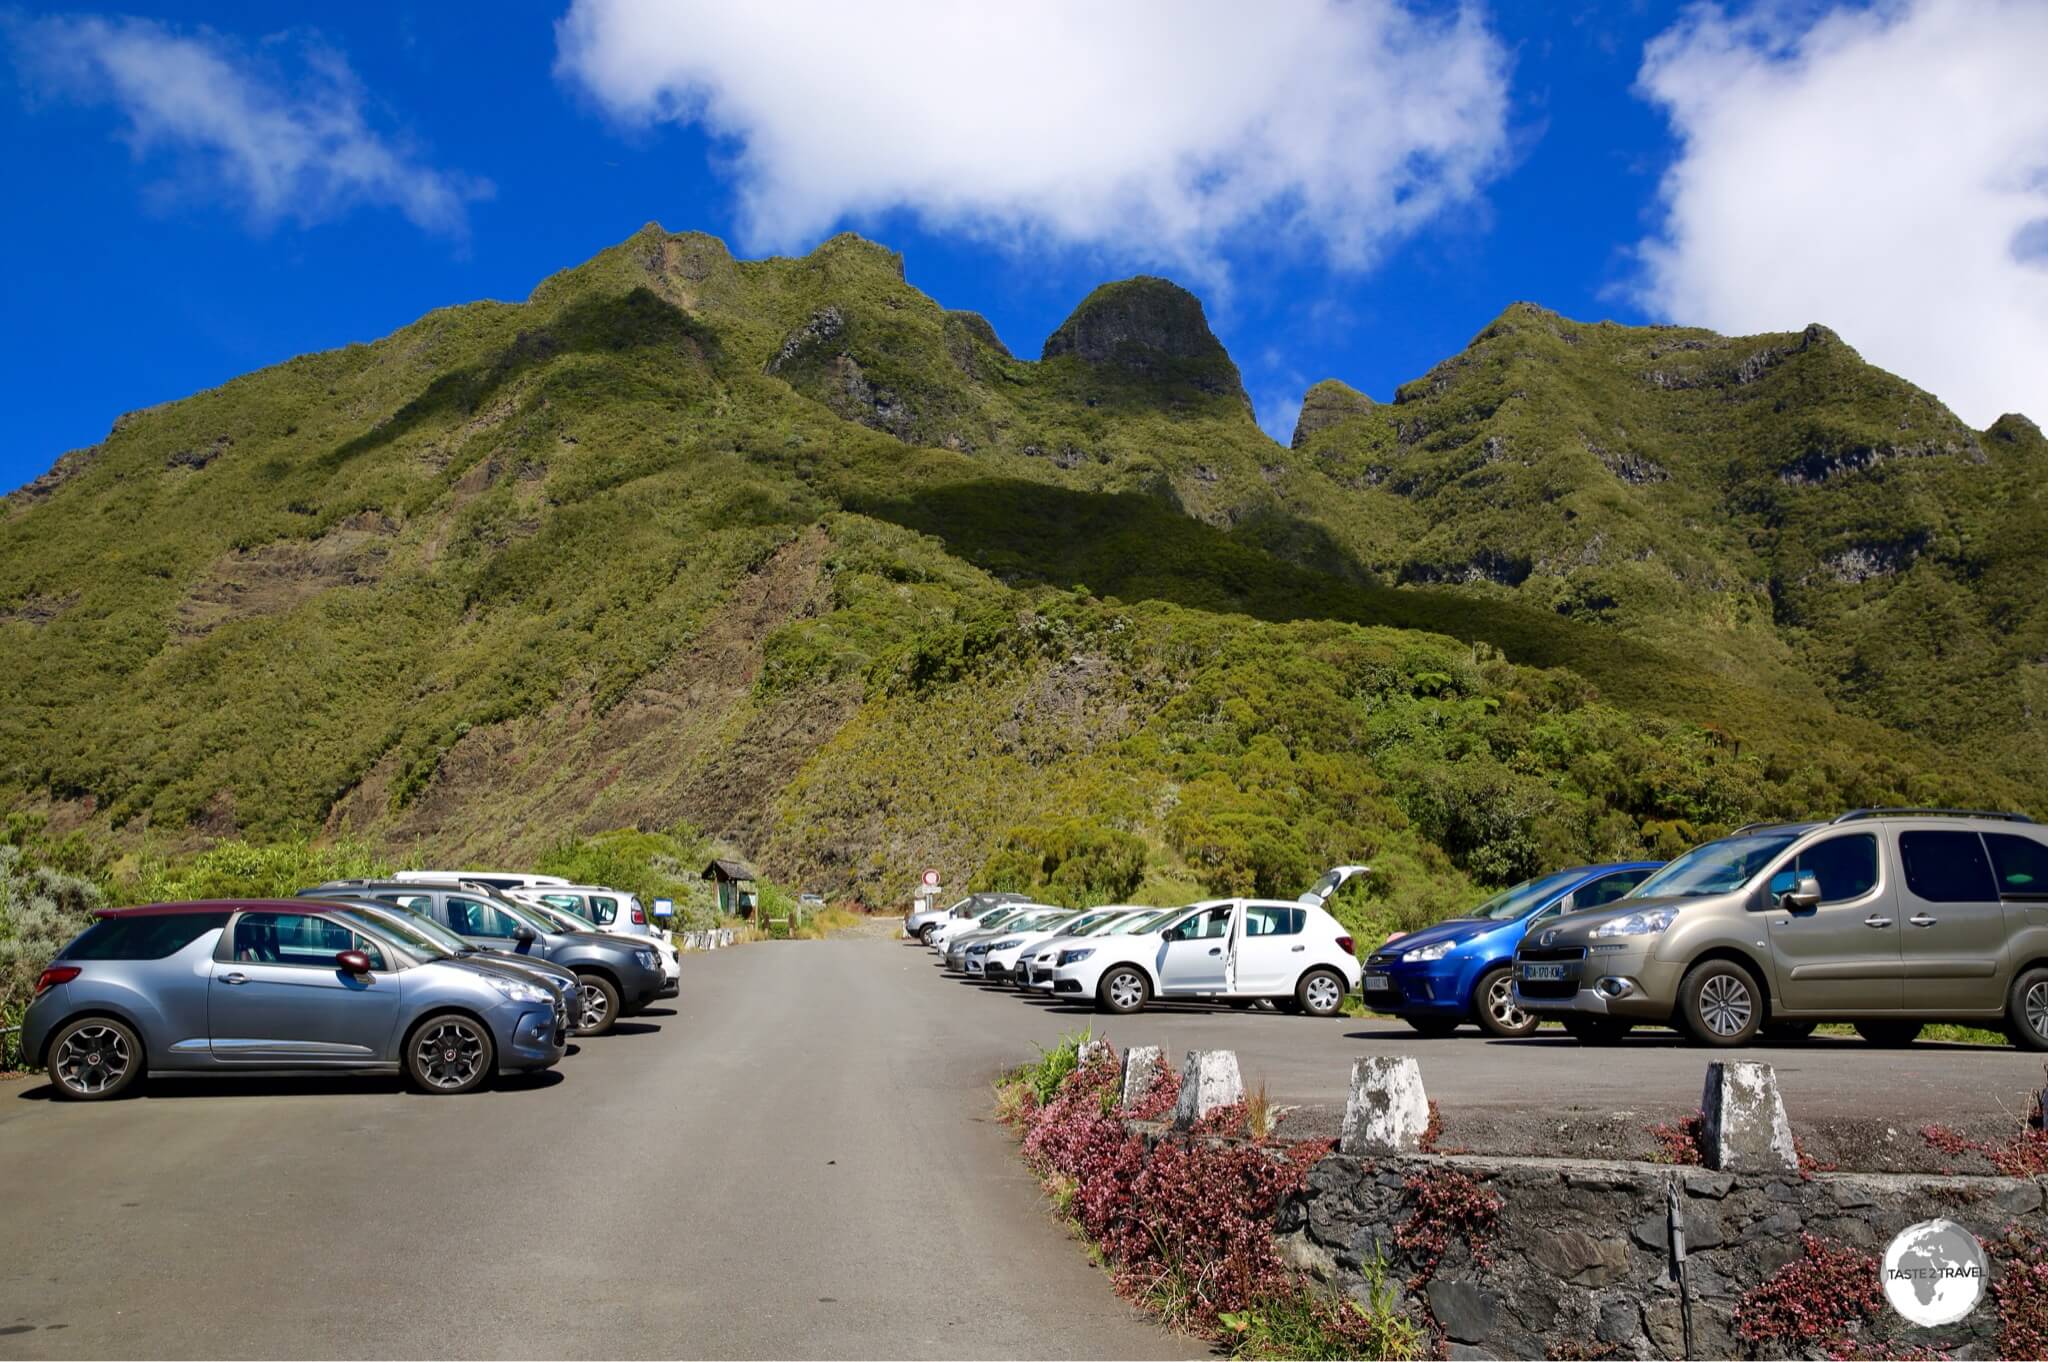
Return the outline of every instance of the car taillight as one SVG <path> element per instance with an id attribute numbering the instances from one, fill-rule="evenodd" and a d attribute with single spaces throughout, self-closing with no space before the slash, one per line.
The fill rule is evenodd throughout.
<path id="1" fill-rule="evenodd" d="M 630 913 L 631 920 L 634 925 L 645 925 L 646 919 L 642 909 L 637 905 L 631 908 Z"/>
<path id="2" fill-rule="evenodd" d="M 42 971 L 35 984 L 34 995 L 39 996 L 50 988 L 69 982 L 79 976 L 81 968 L 71 966 L 52 966 Z"/>
<path id="3" fill-rule="evenodd" d="M 1354 940 L 1351 936 L 1345 935 L 1337 938 L 1337 943 L 1344 952 L 1351 954 L 1355 954 Z"/>

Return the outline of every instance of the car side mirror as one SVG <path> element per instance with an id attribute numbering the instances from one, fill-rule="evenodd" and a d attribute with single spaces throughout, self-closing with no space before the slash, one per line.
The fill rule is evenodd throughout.
<path id="1" fill-rule="evenodd" d="M 1803 872 L 1794 877 L 1791 872 L 1782 872 L 1772 880 L 1772 888 L 1779 907 L 1790 910 L 1808 910 L 1818 905 L 1822 896 L 1822 890 L 1817 877 L 1810 872 Z M 1790 882 L 1781 887 L 1781 880 Z"/>
<path id="2" fill-rule="evenodd" d="M 520 925 L 515 929 L 512 938 L 515 942 L 521 945 L 530 945 L 537 939 L 537 935 L 533 929 L 524 925 Z"/>
<path id="3" fill-rule="evenodd" d="M 335 962 L 339 970 L 352 975 L 368 975 L 371 971 L 371 962 L 365 952 L 351 949 L 336 953 Z"/>

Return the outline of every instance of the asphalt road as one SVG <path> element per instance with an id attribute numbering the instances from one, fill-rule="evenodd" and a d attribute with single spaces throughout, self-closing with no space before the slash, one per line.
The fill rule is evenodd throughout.
<path id="1" fill-rule="evenodd" d="M 682 1000 L 581 1046 L 542 1084 L 456 1099 L 414 1096 L 387 1079 L 165 1080 L 137 1099 L 95 1106 L 51 1102 L 40 1079 L 0 1084 L 0 1356 L 1177 1357 L 1205 1349 L 1155 1328 L 1124 1304 L 1047 1211 L 1007 1132 L 989 1120 L 991 1070 L 1030 1052 L 1011 1015 L 972 1010 L 893 942 L 857 940 L 762 944 L 686 958 Z"/>
<path id="2" fill-rule="evenodd" d="M 1695 1106 L 1707 1054 L 1654 1031 L 1597 1051 L 1563 1040 L 1424 1039 L 1399 1023 L 1175 1006 L 1117 1019 L 942 977 L 922 948 L 888 939 L 763 944 L 685 958 L 684 998 L 580 1049 L 540 1083 L 458 1099 L 415 1097 L 393 1080 L 166 1080 L 140 1098 L 97 1107 L 54 1103 L 38 1079 L 0 1085 L 0 1175 L 9 1210 L 0 1227 L 0 1356 L 297 1356 L 1170 1357 L 1203 1350 L 1136 1317 L 1047 1213 L 1006 1132 L 989 1120 L 991 1074 L 1084 1025 L 1120 1045 L 1235 1049 L 1247 1082 L 1278 1102 L 1340 1109 L 1353 1057 L 1378 1052 L 1415 1054 L 1455 1137 L 1487 1113 L 1537 1149 L 1581 1136 L 1574 1117 L 1629 1131 Z M 1932 1044 L 1885 1052 L 1850 1039 L 1743 1052 L 1775 1063 L 1795 1123 L 1854 1117 L 1896 1122 L 1906 1144 L 1923 1121 L 2014 1117 L 2041 1082 L 2042 1057 L 2001 1049 Z"/>

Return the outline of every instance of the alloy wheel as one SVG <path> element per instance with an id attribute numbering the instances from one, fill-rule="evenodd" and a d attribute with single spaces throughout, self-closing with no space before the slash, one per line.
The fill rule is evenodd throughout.
<path id="1" fill-rule="evenodd" d="M 2034 983 L 2027 991 L 2023 1006 L 2026 1019 L 2037 1035 L 2048 1037 L 2048 981 Z"/>
<path id="2" fill-rule="evenodd" d="M 1343 990 L 1333 977 L 1319 974 L 1310 979 L 1304 991 L 1304 1001 L 1309 1010 L 1319 1015 L 1327 1015 L 1337 1010 L 1341 1005 Z"/>
<path id="3" fill-rule="evenodd" d="M 1740 1034 L 1749 1024 L 1754 1008 L 1751 992 L 1742 980 L 1730 974 L 1722 973 L 1708 978 L 1700 988 L 1698 1011 L 1704 1025 L 1717 1035 L 1732 1036 Z"/>
<path id="4" fill-rule="evenodd" d="M 132 1057 L 126 1036 L 109 1026 L 90 1024 L 72 1031 L 64 1040 L 51 1060 L 50 1070 L 65 1086 L 82 1095 L 97 1095 L 118 1084 L 128 1071 Z"/>
<path id="5" fill-rule="evenodd" d="M 577 1029 L 585 1031 L 595 1030 L 604 1024 L 609 1015 L 610 1003 L 603 990 L 593 983 L 585 981 L 579 984 L 578 999 L 578 1018 Z"/>
<path id="6" fill-rule="evenodd" d="M 1142 982 L 1134 973 L 1124 972 L 1116 975 L 1110 981 L 1108 992 L 1111 1005 L 1122 1012 L 1137 1008 L 1143 1001 L 1144 988 Z"/>
<path id="7" fill-rule="evenodd" d="M 1511 976 L 1504 973 L 1492 983 L 1488 990 L 1486 1005 L 1489 1014 L 1502 1030 L 1522 1030 L 1530 1024 L 1530 1015 L 1515 1003 Z"/>
<path id="8" fill-rule="evenodd" d="M 426 1083 L 436 1088 L 455 1089 L 463 1087 L 475 1079 L 483 1062 L 486 1046 L 484 1038 L 474 1023 L 456 1018 L 445 1018 L 421 1033 L 416 1042 L 418 1068 Z"/>

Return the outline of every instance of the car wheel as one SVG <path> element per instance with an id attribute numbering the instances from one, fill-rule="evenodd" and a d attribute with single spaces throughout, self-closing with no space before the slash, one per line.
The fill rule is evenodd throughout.
<path id="1" fill-rule="evenodd" d="M 1867 1043 L 1884 1048 L 1897 1048 L 1909 1045 L 1915 1041 L 1923 1029 L 1924 1023 L 1907 1020 L 1879 1019 L 1855 1022 L 1854 1026 L 1856 1031 Z"/>
<path id="2" fill-rule="evenodd" d="M 2013 984 L 2008 1009 L 2010 1030 L 2014 1043 L 2022 1048 L 2048 1051 L 2048 967 L 2038 967 L 2021 973 Z"/>
<path id="3" fill-rule="evenodd" d="M 1763 1020 L 1764 1002 L 1761 988 L 1747 969 L 1728 960 L 1710 960 L 1692 968 L 1679 984 L 1679 1014 L 1688 1035 L 1704 1045 L 1726 1048 L 1746 1044 L 1755 1036 Z"/>
<path id="4" fill-rule="evenodd" d="M 1622 1019 L 1587 1015 L 1572 1015 L 1561 1019 L 1562 1027 L 1572 1038 L 1585 1045 L 1611 1045 L 1619 1042 L 1634 1028 L 1634 1022 Z"/>
<path id="5" fill-rule="evenodd" d="M 1473 1009 L 1481 1029 L 1494 1036 L 1506 1038 L 1522 1038 L 1534 1033 L 1539 1024 L 1539 1017 L 1519 1007 L 1515 999 L 1511 969 L 1503 966 L 1487 971 L 1475 985 Z"/>
<path id="6" fill-rule="evenodd" d="M 460 1012 L 431 1015 L 416 1027 L 408 1038 L 405 1051 L 405 1067 L 410 1082 L 421 1092 L 437 1095 L 453 1095 L 473 1091 L 484 1083 L 494 1068 L 494 1045 L 488 1028 L 474 1018 Z"/>
<path id="7" fill-rule="evenodd" d="M 146 1063 L 142 1044 L 134 1031 L 124 1023 L 105 1017 L 87 1017 L 66 1024 L 53 1036 L 47 1051 L 47 1068 L 57 1095 L 66 1100 L 89 1101 L 106 1100 L 121 1094 L 140 1080 Z"/>
<path id="8" fill-rule="evenodd" d="M 1781 1044 L 1789 1044 L 1801 1042 L 1811 1037 L 1817 1028 L 1817 1023 L 1809 1021 L 1765 1021 L 1760 1030 L 1760 1035 L 1765 1041 Z"/>
<path id="9" fill-rule="evenodd" d="M 919 930 L 919 939 L 924 946 L 931 947 L 936 930 L 936 924 L 927 924 Z"/>
<path id="10" fill-rule="evenodd" d="M 1333 970 L 1315 969 L 1305 974 L 1298 983 L 1295 995 L 1298 1010 L 1314 1017 L 1329 1017 L 1337 1015 L 1341 1010 L 1347 989 L 1344 978 Z"/>
<path id="11" fill-rule="evenodd" d="M 620 1000 L 617 988 L 607 979 L 600 975 L 579 973 L 573 1032 L 578 1035 L 602 1035 L 611 1030 L 619 1015 Z"/>
<path id="12" fill-rule="evenodd" d="M 1150 995 L 1150 984 L 1143 972 L 1127 966 L 1113 969 L 1103 977 L 1098 986 L 1098 1004 L 1103 1011 L 1119 1014 L 1131 1014 L 1142 1009 Z"/>
<path id="13" fill-rule="evenodd" d="M 1436 1038 L 1451 1036 L 1462 1024 L 1457 1019 L 1438 1017 L 1410 1016 L 1403 1018 L 1414 1030 L 1424 1036 Z"/>

